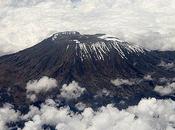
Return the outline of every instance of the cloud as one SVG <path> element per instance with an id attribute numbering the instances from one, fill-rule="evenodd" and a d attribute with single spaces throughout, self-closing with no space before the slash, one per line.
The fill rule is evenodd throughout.
<path id="1" fill-rule="evenodd" d="M 161 78 L 160 77 L 158 81 L 161 83 L 167 84 L 165 83 L 169 82 L 169 79 L 168 79 L 164 77 Z"/>
<path id="2" fill-rule="evenodd" d="M 144 78 L 146 80 L 153 80 L 151 75 L 147 74 L 149 75 L 145 75 Z"/>
<path id="3" fill-rule="evenodd" d="M 111 104 L 102 107 L 95 111 L 91 108 L 83 108 L 82 113 L 75 113 L 68 108 L 70 107 L 57 107 L 57 104 L 51 99 L 47 99 L 45 103 L 43 103 L 40 107 L 30 106 L 30 110 L 27 114 L 23 115 L 13 109 L 11 105 L 7 104 L 0 108 L 0 126 L 1 130 L 7 130 L 12 128 L 5 125 L 8 123 L 19 121 L 19 120 L 24 121 L 24 128 L 19 128 L 19 130 L 43 130 L 43 125 L 48 125 L 53 127 L 57 130 L 107 130 L 105 129 L 112 130 L 123 130 L 127 129 L 134 130 L 173 130 L 175 126 L 175 103 L 172 99 L 166 100 L 160 100 L 153 98 L 146 99 L 142 99 L 136 106 L 131 106 L 127 109 L 119 110 Z"/>
<path id="4" fill-rule="evenodd" d="M 81 102 L 77 103 L 75 106 L 79 111 L 83 111 L 86 107 L 86 104 L 85 104 Z"/>
<path id="5" fill-rule="evenodd" d="M 154 91 L 158 93 L 163 96 L 168 95 L 174 94 L 175 92 L 175 82 L 171 83 L 166 84 L 168 85 L 162 86 L 156 86 L 154 89 Z"/>
<path id="6" fill-rule="evenodd" d="M 63 98 L 70 99 L 76 99 L 82 95 L 85 91 L 86 89 L 79 86 L 77 82 L 73 81 L 69 84 L 70 85 L 65 84 L 62 86 L 61 91 L 61 95 Z"/>
<path id="7" fill-rule="evenodd" d="M 164 67 L 167 69 L 171 69 L 175 67 L 174 63 L 166 63 L 163 61 L 162 60 L 160 64 L 159 65 L 159 66 Z"/>
<path id="8" fill-rule="evenodd" d="M 133 85 L 135 83 L 132 81 L 127 79 L 123 79 L 117 78 L 119 79 L 111 80 L 111 83 L 115 85 L 115 86 L 126 85 Z"/>
<path id="9" fill-rule="evenodd" d="M 20 113 L 14 110 L 11 105 L 7 104 L 5 105 L 3 106 L 5 107 L 1 107 L 0 110 L 0 129 L 3 130 L 8 130 L 7 123 L 11 123 L 17 121 L 19 117 Z"/>
<path id="10" fill-rule="evenodd" d="M 25 123 L 25 126 L 23 130 L 42 130 L 41 126 L 42 124 L 40 123 L 42 123 L 39 115 L 36 115 L 33 117 L 33 121 L 29 121 Z"/>
<path id="11" fill-rule="evenodd" d="M 51 89 L 57 87 L 57 81 L 55 79 L 47 77 L 48 76 L 43 76 L 41 79 L 37 80 L 30 81 L 28 82 L 26 87 L 27 91 L 27 92 L 31 92 L 40 93 L 41 91 L 46 92 Z"/>
<path id="12" fill-rule="evenodd" d="M 53 126 L 58 130 L 107 130 L 105 129 L 112 130 L 127 130 L 125 129 L 134 130 L 173 130 L 175 126 L 175 102 L 171 100 L 158 100 L 154 98 L 151 98 L 147 99 L 142 99 L 139 103 L 138 105 L 129 107 L 128 109 L 120 110 L 119 110 L 112 105 L 110 105 L 110 104 L 105 107 L 101 107 L 98 111 L 95 111 L 90 108 L 85 108 L 83 112 L 78 114 L 73 112 L 67 107 L 57 108 L 57 107 L 53 105 L 43 104 L 42 105 L 39 112 L 35 115 L 33 115 L 33 118 L 26 122 L 23 130 L 31 130 L 29 129 L 37 130 L 41 130 L 43 125 L 45 124 Z"/>
<path id="13" fill-rule="evenodd" d="M 30 111 L 26 114 L 21 117 L 21 119 L 26 120 L 31 119 L 36 115 L 40 113 L 40 112 L 39 108 L 38 108 L 34 106 L 30 106 L 29 109 Z"/>
<path id="14" fill-rule="evenodd" d="M 55 79 L 47 77 L 48 76 L 43 76 L 41 79 L 37 80 L 29 81 L 26 86 L 27 92 L 27 96 L 31 101 L 35 101 L 37 97 L 36 94 L 40 93 L 41 92 L 46 92 L 56 87 L 57 87 L 57 81 Z"/>
<path id="15" fill-rule="evenodd" d="M 168 50 L 175 50 L 175 37 L 174 39 L 175 31 L 175 24 L 174 26 L 175 18 L 174 10 L 175 8 L 175 0 L 155 0 L 151 2 L 148 0 L 95 0 L 91 1 L 87 0 L 0 0 L 0 44 L 1 48 L 0 51 L 1 55 L 14 52 L 31 46 L 37 43 L 43 39 L 56 32 L 70 30 L 74 30 L 79 31 L 83 33 L 105 33 L 115 35 L 124 40 L 136 43 L 147 48 L 153 49 Z"/>

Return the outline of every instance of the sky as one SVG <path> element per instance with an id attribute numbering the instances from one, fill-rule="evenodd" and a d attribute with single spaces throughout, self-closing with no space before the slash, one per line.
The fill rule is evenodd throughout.
<path id="1" fill-rule="evenodd" d="M 175 50 L 175 37 L 174 39 L 175 31 L 175 0 L 0 0 L 0 55 L 12 53 L 26 48 L 36 44 L 49 36 L 54 33 L 64 31 L 79 31 L 80 33 L 87 34 L 103 33 L 115 35 L 117 37 L 121 39 L 141 46 L 149 49 L 170 50 Z"/>

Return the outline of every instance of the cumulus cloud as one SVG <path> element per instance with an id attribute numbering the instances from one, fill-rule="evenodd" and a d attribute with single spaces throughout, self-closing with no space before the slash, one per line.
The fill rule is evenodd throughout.
<path id="1" fill-rule="evenodd" d="M 47 77 L 48 76 L 43 76 L 41 79 L 37 80 L 29 81 L 26 86 L 27 92 L 27 96 L 31 101 L 35 101 L 37 97 L 36 98 L 36 94 L 40 93 L 41 92 L 46 92 L 56 87 L 57 87 L 57 81 L 55 79 Z"/>
<path id="2" fill-rule="evenodd" d="M 34 106 L 30 106 L 29 109 L 30 111 L 26 114 L 22 116 L 21 115 L 21 119 L 25 120 L 32 119 L 34 116 L 35 115 L 39 114 L 40 112 L 39 108 L 38 108 Z"/>
<path id="3" fill-rule="evenodd" d="M 5 105 L 3 106 L 5 107 L 1 107 L 0 110 L 0 129 L 3 130 L 8 130 L 7 123 L 11 123 L 17 121 L 18 119 L 20 114 L 18 113 L 20 112 L 17 112 L 13 109 L 11 105 L 7 104 Z"/>
<path id="4" fill-rule="evenodd" d="M 149 75 L 145 75 L 144 78 L 146 80 L 153 80 L 151 75 L 147 74 Z"/>
<path id="5" fill-rule="evenodd" d="M 154 91 L 158 93 L 163 96 L 168 95 L 174 94 L 175 92 L 175 82 L 171 83 L 166 84 L 168 85 L 162 86 L 156 86 L 154 89 Z"/>
<path id="6" fill-rule="evenodd" d="M 149 0 L 95 0 L 91 1 L 87 0 L 0 0 L 0 44 L 1 48 L 0 51 L 1 55 L 4 54 L 10 53 L 26 48 L 35 44 L 53 33 L 60 31 L 73 30 L 79 31 L 83 33 L 105 33 L 115 35 L 122 39 L 136 43 L 150 49 L 173 50 L 175 49 L 174 39 L 175 31 L 175 24 L 174 26 L 175 18 L 174 10 L 175 8 L 175 0 L 155 0 L 150 2 Z"/>
<path id="7" fill-rule="evenodd" d="M 105 129 L 112 130 L 127 130 L 125 129 L 134 130 L 173 130 L 175 126 L 175 102 L 171 100 L 158 100 L 154 98 L 149 98 L 151 99 L 142 99 L 139 103 L 138 105 L 129 107 L 128 109 L 122 110 L 121 111 L 116 108 L 112 105 L 107 105 L 106 107 L 102 107 L 97 111 L 95 111 L 90 108 L 85 108 L 83 112 L 78 114 L 73 112 L 67 107 L 57 108 L 56 106 L 45 104 L 42 105 L 38 113 L 34 115 L 31 119 L 25 123 L 25 128 L 24 126 L 23 130 L 42 130 L 42 125 L 47 124 L 53 126 L 58 130 L 107 130 Z"/>
<path id="8" fill-rule="evenodd" d="M 75 106 L 78 110 L 82 111 L 86 108 L 86 104 L 85 104 L 81 102 L 77 103 Z"/>
<path id="9" fill-rule="evenodd" d="M 24 126 L 23 130 L 42 130 L 41 126 L 42 124 L 40 123 L 42 123 L 39 115 L 35 115 L 33 118 L 33 121 L 29 121 L 25 123 L 25 128 Z"/>
<path id="10" fill-rule="evenodd" d="M 73 81 L 71 83 L 67 85 L 68 84 L 64 84 L 61 89 L 61 96 L 67 99 L 75 99 L 79 97 L 84 93 L 86 89 L 82 87 L 79 86 L 77 82 Z"/>
<path id="11" fill-rule="evenodd" d="M 163 61 L 162 60 L 160 64 L 159 65 L 159 66 L 164 67 L 167 69 L 171 69 L 175 67 L 174 63 L 166 63 Z"/>
<path id="12" fill-rule="evenodd" d="M 57 87 L 57 81 L 55 79 L 47 77 L 48 76 L 43 76 L 45 77 L 40 78 L 42 79 L 30 81 L 28 82 L 26 87 L 27 91 L 27 92 L 31 92 L 40 93 L 42 91 L 46 92 L 47 91 L 53 88 Z"/>
<path id="13" fill-rule="evenodd" d="M 122 79 L 118 78 L 119 79 L 111 80 L 111 83 L 115 85 L 115 86 L 126 85 L 133 85 L 134 83 L 134 81 L 126 79 Z"/>

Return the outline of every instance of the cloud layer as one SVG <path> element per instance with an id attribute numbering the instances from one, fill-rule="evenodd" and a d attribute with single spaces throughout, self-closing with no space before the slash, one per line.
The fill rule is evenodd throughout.
<path id="1" fill-rule="evenodd" d="M 175 31 L 175 12 L 174 14 L 175 6 L 175 0 L 155 0 L 150 2 L 150 0 L 95 0 L 91 1 L 87 0 L 0 0 L 0 47 L 1 45 L 0 54 L 5 54 L 10 53 L 32 46 L 53 33 L 60 31 L 72 30 L 76 30 L 85 33 L 105 33 L 115 35 L 122 39 L 133 42 L 151 49 L 156 49 L 167 50 L 175 49 L 175 37 L 174 39 Z"/>
<path id="2" fill-rule="evenodd" d="M 117 108 L 110 104 L 104 107 L 99 108 L 99 110 L 95 111 L 91 108 L 84 107 L 82 113 L 76 113 L 72 112 L 68 106 L 62 107 L 58 107 L 58 105 L 51 99 L 46 100 L 39 108 L 34 106 L 30 106 L 30 110 L 26 115 L 21 115 L 17 110 L 16 112 L 9 103 L 0 108 L 0 128 L 3 130 L 9 130 L 13 128 L 6 124 L 19 121 L 24 121 L 24 128 L 18 128 L 18 130 L 44 130 L 44 126 L 51 126 L 57 130 L 104 130 L 108 129 L 109 130 L 124 130 L 128 129 L 131 130 L 174 130 L 175 124 L 175 102 L 171 100 L 160 100 L 153 98 L 148 99 L 142 99 L 137 106 L 131 106 L 127 109 L 119 110 Z"/>
<path id="3" fill-rule="evenodd" d="M 173 130 L 175 126 L 175 103 L 171 100 L 157 100 L 153 98 L 151 99 L 142 99 L 138 105 L 137 106 L 129 107 L 129 108 L 125 110 L 121 110 L 121 111 L 111 105 L 107 105 L 106 107 L 102 107 L 97 111 L 95 111 L 90 108 L 85 108 L 85 109 L 82 113 L 76 114 L 78 113 L 73 113 L 68 107 L 58 108 L 53 104 L 49 105 L 48 104 L 44 104 L 42 105 L 40 110 L 34 107 L 32 107 L 29 115 L 32 115 L 25 124 L 25 126 L 23 130 L 42 130 L 42 126 L 45 124 L 50 125 L 56 127 L 56 130 L 128 130 L 126 129 L 133 130 Z"/>

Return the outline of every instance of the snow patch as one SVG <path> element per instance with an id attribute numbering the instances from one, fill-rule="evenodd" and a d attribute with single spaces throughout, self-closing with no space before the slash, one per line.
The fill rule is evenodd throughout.
<path id="1" fill-rule="evenodd" d="M 101 40 L 102 38 L 106 41 L 102 41 L 100 40 L 96 42 L 92 43 L 83 43 L 77 40 L 73 40 L 77 43 L 78 47 L 76 45 L 76 51 L 80 50 L 79 54 L 77 51 L 76 54 L 80 56 L 82 61 L 89 58 L 92 59 L 93 56 L 95 60 L 104 60 L 105 58 L 113 49 L 117 51 L 117 52 L 123 59 L 127 59 L 126 53 L 127 54 L 129 54 L 134 53 L 138 55 L 141 53 L 144 53 L 145 51 L 144 49 L 138 46 L 130 44 L 126 42 L 120 40 L 114 37 L 111 37 L 107 39 L 105 37 L 109 35 L 105 35 L 100 37 Z"/>
<path id="2" fill-rule="evenodd" d="M 97 38 L 103 39 L 107 41 L 112 41 L 125 42 L 121 40 L 112 35 L 106 34 L 104 35 L 103 35 Z"/>

